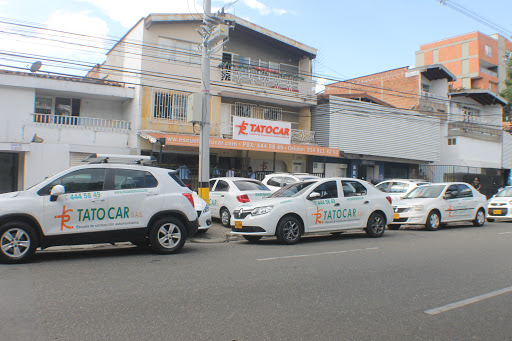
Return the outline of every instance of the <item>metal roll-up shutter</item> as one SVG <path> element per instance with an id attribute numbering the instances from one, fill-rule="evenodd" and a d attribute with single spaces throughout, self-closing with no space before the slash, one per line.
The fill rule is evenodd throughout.
<path id="1" fill-rule="evenodd" d="M 74 152 L 70 152 L 70 167 L 78 166 L 80 165 L 84 165 L 85 163 L 81 161 L 93 153 Z"/>

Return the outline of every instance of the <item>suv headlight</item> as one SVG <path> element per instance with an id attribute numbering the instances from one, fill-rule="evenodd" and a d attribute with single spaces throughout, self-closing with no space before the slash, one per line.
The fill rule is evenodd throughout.
<path id="1" fill-rule="evenodd" d="M 209 212 L 209 205 L 206 205 L 204 209 L 203 208 L 203 213 Z"/>
<path id="2" fill-rule="evenodd" d="M 423 211 L 424 209 L 423 205 L 416 205 L 411 207 L 413 208 L 412 209 L 415 211 Z"/>
<path id="3" fill-rule="evenodd" d="M 273 206 L 263 206 L 261 207 L 257 207 L 252 210 L 252 215 L 260 215 L 265 214 L 269 212 L 273 209 Z"/>

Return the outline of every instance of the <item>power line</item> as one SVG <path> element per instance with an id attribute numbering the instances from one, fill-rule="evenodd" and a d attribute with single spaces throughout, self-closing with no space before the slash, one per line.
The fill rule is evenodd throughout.
<path id="1" fill-rule="evenodd" d="M 333 80 L 339 83 L 346 83 L 352 85 L 389 92 L 389 95 L 412 99 L 419 99 L 422 97 L 416 93 L 410 92 L 406 92 L 363 84 L 351 81 L 343 80 L 339 80 L 323 75 L 304 72 L 300 74 L 307 76 L 324 78 L 328 80 Z M 131 48 L 142 49 L 146 47 L 151 50 L 155 50 L 160 53 L 164 51 L 167 53 L 173 53 L 192 57 L 200 55 L 190 52 L 185 52 L 174 49 L 164 48 L 157 44 L 150 45 L 137 42 L 136 43 L 128 40 L 119 41 L 115 40 L 116 46 L 120 43 L 127 45 Z M 186 81 L 193 82 L 198 80 L 198 78 L 151 72 L 140 70 L 140 75 L 148 77 L 161 77 L 172 78 L 172 76 L 186 78 Z M 151 58 L 153 62 L 164 63 L 161 59 L 168 63 L 169 59 L 153 55 L 141 53 L 135 53 L 125 49 L 124 53 L 127 54 L 139 56 L 142 58 Z M 105 48 L 50 38 L 44 38 L 44 39 L 61 43 L 76 45 L 82 47 L 107 50 Z M 126 72 L 137 74 L 138 70 L 130 70 L 126 68 L 117 68 L 103 64 L 102 69 L 121 73 Z M 70 33 L 71 35 L 76 35 L 82 38 L 109 39 L 79 34 Z M 14 23 L 9 23 L 15 25 L 20 25 L 31 28 L 41 28 L 33 25 Z M 9 34 L 19 34 L 28 37 L 42 38 L 38 36 L 32 36 L 25 34 L 13 32 L 3 32 Z M 62 31 L 45 28 L 41 29 L 64 34 L 69 33 Z M 331 84 L 327 86 L 348 89 L 338 84 L 337 84 Z M 448 103 L 449 99 L 436 99 L 439 101 Z M 283 95 L 282 92 L 278 92 L 274 91 L 273 94 Z M 188 61 L 184 63 L 199 65 L 199 64 Z M 408 108 L 400 108 L 406 110 L 420 111 Z M 242 87 L 229 86 L 233 88 L 241 89 Z M 116 51 L 112 49 L 111 53 L 115 55 Z M 433 112 L 424 112 L 430 116 Z M 83 65 L 83 67 L 93 67 L 90 65 Z M 59 60 L 53 59 L 54 62 L 59 63 Z M 225 83 L 221 87 L 228 87 Z M 68 66 L 67 69 L 74 69 Z M 272 90 L 267 90 L 267 92 L 272 92 Z M 311 82 L 312 87 L 315 83 Z M 216 59 L 221 61 L 221 58 Z M 115 41 L 110 39 L 111 42 Z M 81 68 L 79 70 L 84 71 Z"/>

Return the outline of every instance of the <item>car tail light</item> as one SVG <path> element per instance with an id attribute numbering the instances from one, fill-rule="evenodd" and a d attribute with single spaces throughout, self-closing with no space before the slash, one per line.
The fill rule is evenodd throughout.
<path id="1" fill-rule="evenodd" d="M 390 204 L 392 204 L 392 200 L 390 196 L 387 196 L 386 198 Z"/>
<path id="2" fill-rule="evenodd" d="M 194 201 L 192 195 L 193 194 L 187 193 L 182 193 L 184 197 L 185 196 L 188 199 L 194 208 L 195 208 Z"/>
<path id="3" fill-rule="evenodd" d="M 243 194 L 245 195 L 241 195 L 237 196 L 237 200 L 242 203 L 246 203 L 251 201 L 250 200 L 247 194 Z"/>

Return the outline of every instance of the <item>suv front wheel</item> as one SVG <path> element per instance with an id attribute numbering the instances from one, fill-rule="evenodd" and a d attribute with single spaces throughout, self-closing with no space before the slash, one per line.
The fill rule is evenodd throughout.
<path id="1" fill-rule="evenodd" d="M 26 261 L 34 254 L 38 244 L 37 234 L 31 225 L 22 221 L 13 221 L 3 224 L 0 228 L 0 261 L 4 263 L 20 263 Z"/>
<path id="2" fill-rule="evenodd" d="M 186 230 L 182 222 L 175 218 L 171 217 L 166 217 L 161 219 L 160 219 L 154 223 L 151 229 L 149 237 L 151 246 L 154 252 L 162 254 L 168 254 L 175 253 L 181 249 L 184 245 L 186 240 Z"/>

